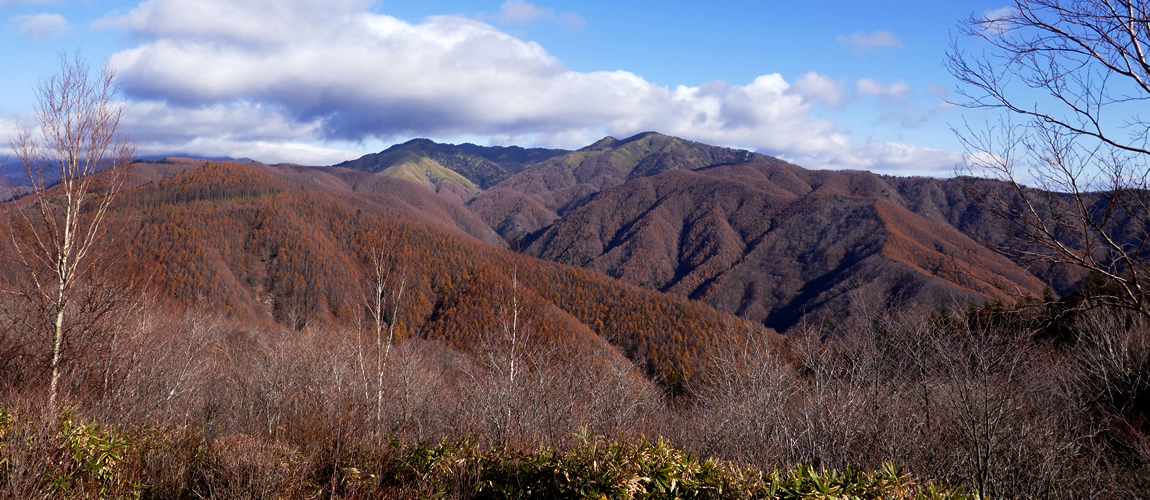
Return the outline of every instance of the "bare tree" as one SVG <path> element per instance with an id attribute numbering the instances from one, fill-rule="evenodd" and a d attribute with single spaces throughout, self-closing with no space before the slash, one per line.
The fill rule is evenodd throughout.
<path id="1" fill-rule="evenodd" d="M 483 419 L 487 421 L 492 442 L 507 445 L 514 439 L 525 439 L 527 433 L 538 429 L 530 425 L 540 409 L 536 403 L 547 381 L 535 377 L 539 375 L 536 364 L 547 358 L 539 349 L 536 329 L 543 311 L 539 300 L 519 278 L 519 255 L 510 264 L 510 282 L 499 284 L 493 295 L 492 324 L 481 325 L 486 330 L 481 333 L 479 355 L 483 370 L 470 376 L 480 385 L 480 405 Z"/>
<path id="2" fill-rule="evenodd" d="M 39 127 L 35 129 L 20 127 L 12 146 L 31 186 L 31 194 L 11 204 L 16 216 L 10 217 L 13 228 L 11 239 L 16 261 L 27 271 L 29 286 L 23 295 L 37 306 L 52 338 L 50 406 L 55 409 L 66 335 L 70 327 L 68 313 L 80 285 L 93 271 L 100 260 L 108 256 L 108 250 L 100 245 L 106 230 L 109 207 L 123 187 L 128 167 L 134 154 L 134 145 L 117 130 L 123 108 L 115 100 L 114 74 L 108 65 L 96 76 L 80 57 L 61 54 L 59 73 L 42 80 L 36 88 L 35 114 Z"/>
<path id="3" fill-rule="evenodd" d="M 407 268 L 399 263 L 400 259 L 393 240 L 368 247 L 364 265 L 366 273 L 367 285 L 364 291 L 364 304 L 373 324 L 373 336 L 376 344 L 375 357 L 376 393 L 375 398 L 377 423 L 382 418 L 384 383 L 384 375 L 389 359 L 391 348 L 394 343 L 399 310 L 407 283 Z"/>
<path id="4" fill-rule="evenodd" d="M 1007 189 L 973 181 L 966 184 L 979 202 L 1005 224 L 1008 236 L 999 249 L 1017 259 L 1062 267 L 1069 266 L 1101 276 L 1111 285 L 1098 299 L 1150 316 L 1145 279 L 1150 270 L 1147 254 L 1150 241 L 1150 196 L 1147 184 L 1150 124 L 1139 115 L 1150 98 L 1150 8 L 1144 0 L 1016 0 L 1012 7 L 969 19 L 961 28 L 966 40 L 975 40 L 983 51 L 974 52 L 956 42 L 948 54 L 948 69 L 959 81 L 960 106 L 1002 113 L 998 123 L 977 129 L 969 125 L 956 131 L 966 147 L 968 172 L 1007 182 Z"/>

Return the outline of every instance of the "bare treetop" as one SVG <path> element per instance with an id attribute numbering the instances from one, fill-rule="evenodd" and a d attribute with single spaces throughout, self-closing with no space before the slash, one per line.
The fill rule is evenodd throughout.
<path id="1" fill-rule="evenodd" d="M 1140 107 L 1150 96 L 1150 9 L 1144 1 L 1080 0 L 1017 0 L 1012 7 L 969 19 L 961 28 L 963 35 L 982 39 L 989 47 L 988 51 L 974 56 L 954 43 L 948 57 L 948 68 L 961 83 L 958 90 L 963 99 L 957 103 L 966 107 L 998 109 L 1037 119 L 1070 133 L 1090 137 L 1123 151 L 1150 155 L 1147 145 L 1150 124 L 1139 115 Z M 1013 87 L 1016 82 L 1039 92 L 1028 94 Z"/>
<path id="2" fill-rule="evenodd" d="M 954 43 L 948 57 L 947 68 L 959 81 L 960 106 L 1001 112 L 997 121 L 980 127 L 969 125 L 955 131 L 965 146 L 967 172 L 1007 182 L 1006 190 L 968 182 L 968 189 L 982 207 L 1003 221 L 1009 241 L 997 249 L 1015 259 L 1089 272 L 1099 282 L 1091 293 L 1098 303 L 1117 305 L 1149 315 L 1146 277 L 1150 271 L 1150 193 L 1148 189 L 1150 124 L 1140 114 L 1150 94 L 1150 9 L 1144 1 L 1080 0 L 1016 0 L 1012 7 L 969 19 L 961 28 L 964 37 Z M 974 39 L 979 51 L 964 49 L 959 41 Z M 1029 189 L 1029 183 L 1043 190 Z"/>

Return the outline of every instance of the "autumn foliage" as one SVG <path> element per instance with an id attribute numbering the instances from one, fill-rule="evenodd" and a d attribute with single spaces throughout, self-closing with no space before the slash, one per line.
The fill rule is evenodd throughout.
<path id="1" fill-rule="evenodd" d="M 129 191 L 114 216 L 132 230 L 120 232 L 124 271 L 146 282 L 167 301 L 182 306 L 206 307 L 246 321 L 282 322 L 299 329 L 322 324 L 357 325 L 365 320 L 360 285 L 367 279 L 362 265 L 370 249 L 384 247 L 393 252 L 411 280 L 398 316 L 402 335 L 442 340 L 466 350 L 473 349 L 482 333 L 496 328 L 499 290 L 510 283 L 514 272 L 526 286 L 525 295 L 539 307 L 535 326 L 539 342 L 564 344 L 581 349 L 617 351 L 640 364 L 650 376 L 687 378 L 699 369 L 711 338 L 698 332 L 714 331 L 725 321 L 738 321 L 698 303 L 625 284 L 582 269 L 543 262 L 477 242 L 470 238 L 407 221 L 393 213 L 372 210 L 371 194 L 356 193 L 346 196 L 294 184 L 273 168 L 255 164 L 208 162 L 201 167 Z"/>

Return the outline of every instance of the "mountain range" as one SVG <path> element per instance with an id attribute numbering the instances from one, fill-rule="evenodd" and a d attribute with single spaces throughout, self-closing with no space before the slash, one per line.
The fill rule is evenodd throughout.
<path id="1" fill-rule="evenodd" d="M 438 339 L 468 351 L 499 330 L 509 301 L 532 304 L 532 337 L 545 344 L 634 363 L 649 376 L 690 378 L 706 360 L 708 347 L 756 332 L 784 332 L 802 323 L 858 321 L 877 308 L 932 311 L 1042 294 L 1045 287 L 1067 294 L 1081 277 L 1060 268 L 1027 268 L 988 248 L 1006 241 L 1000 222 L 977 206 L 967 188 L 974 182 L 986 190 L 1006 187 L 981 179 L 900 178 L 859 171 L 813 171 L 762 154 L 647 133 L 620 140 L 608 137 L 576 151 L 440 144 L 421 138 L 337 166 L 317 167 L 181 158 L 136 162 L 131 173 L 130 186 L 111 211 L 123 275 L 137 275 L 168 303 L 213 308 L 249 323 L 278 322 L 298 328 L 332 324 L 361 325 L 370 254 L 387 253 L 404 278 L 404 295 L 395 311 L 398 334 Z"/>
<path id="2" fill-rule="evenodd" d="M 651 132 L 620 140 L 608 137 L 575 151 L 445 145 L 419 139 L 341 165 L 348 168 L 405 178 L 421 171 L 421 184 L 440 193 L 450 193 L 517 250 L 546 260 L 583 267 L 641 287 L 682 296 L 781 331 L 807 320 L 847 320 L 863 296 L 871 304 L 936 309 L 1041 294 L 1045 287 L 1067 294 L 1081 276 L 1062 268 L 1030 269 L 987 248 L 1005 240 L 1001 222 L 978 208 L 967 188 L 973 182 L 999 190 L 1007 187 L 986 180 L 883 176 L 863 171 L 813 171 L 767 156 L 743 150 L 712 146 Z M 407 168 L 422 163 L 430 169 Z"/>

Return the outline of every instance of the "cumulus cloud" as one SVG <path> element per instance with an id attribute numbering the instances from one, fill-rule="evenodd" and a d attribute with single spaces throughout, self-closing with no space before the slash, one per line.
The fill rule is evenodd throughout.
<path id="1" fill-rule="evenodd" d="M 849 48 L 852 52 L 859 53 L 863 53 L 885 48 L 896 49 L 901 49 L 904 45 L 902 41 L 890 31 L 883 30 L 872 32 L 856 32 L 849 35 L 838 35 L 837 41 Z"/>
<path id="2" fill-rule="evenodd" d="M 150 142 L 210 146 L 227 155 L 265 159 L 242 151 L 222 151 L 245 143 L 257 151 L 287 144 L 339 143 L 412 137 L 485 136 L 495 142 L 533 139 L 534 145 L 568 147 L 585 145 L 608 133 L 619 138 L 648 129 L 709 143 L 756 149 L 812 167 L 857 168 L 898 168 L 911 159 L 933 167 L 952 160 L 947 153 L 904 145 L 855 145 L 830 122 L 810 115 L 813 102 L 842 103 L 843 83 L 818 74 L 803 75 L 792 86 L 779 74 L 763 75 L 744 85 L 716 81 L 697 86 L 664 87 L 626 71 L 576 72 L 535 43 L 524 41 L 477 20 L 449 16 L 431 17 L 416 25 L 366 10 L 370 0 L 293 0 L 205 1 L 149 0 L 124 16 L 102 20 L 100 24 L 126 28 L 148 37 L 142 45 L 113 55 L 110 62 L 118 71 L 122 87 L 132 99 L 130 126 Z M 878 95 L 899 97 L 910 92 L 906 84 L 873 82 Z M 339 147 L 308 151 L 296 146 L 290 153 L 315 158 L 345 154 Z M 521 19 L 536 15 L 524 10 Z"/>
<path id="3" fill-rule="evenodd" d="M 552 9 L 539 6 L 533 3 L 522 0 L 508 0 L 501 5 L 498 13 L 490 18 L 495 21 L 504 24 L 529 24 L 539 20 L 547 20 L 569 28 L 586 28 L 586 20 L 574 12 L 557 12 Z"/>
<path id="4" fill-rule="evenodd" d="M 67 32 L 70 28 L 70 24 L 66 18 L 60 14 L 50 13 L 35 14 L 15 16 L 10 20 L 18 25 L 18 32 L 23 36 L 29 39 L 39 41 L 55 38 Z"/>
<path id="5" fill-rule="evenodd" d="M 841 107 L 844 103 L 843 81 L 835 80 L 827 76 L 813 72 L 809 72 L 799 77 L 791 86 L 787 93 L 801 96 L 808 100 L 820 102 L 833 107 Z"/>
<path id="6" fill-rule="evenodd" d="M 170 154 L 179 152 L 214 157 L 220 156 L 247 157 L 270 163 L 295 163 L 313 165 L 328 165 L 359 157 L 362 153 L 347 149 L 326 147 L 300 142 L 301 139 L 316 138 L 321 125 L 320 121 L 302 122 L 291 119 L 273 106 L 248 102 L 221 103 L 189 108 L 172 107 L 161 101 L 138 100 L 126 102 L 119 128 L 138 143 L 137 154 L 145 156 Z"/>
<path id="7" fill-rule="evenodd" d="M 126 102 L 120 126 L 136 140 L 146 142 L 161 142 L 177 140 L 186 136 L 200 137 L 212 135 L 238 140 L 284 140 L 316 136 L 321 125 L 319 121 L 301 122 L 289 119 L 276 109 L 263 104 L 244 102 L 212 104 L 188 109 L 171 107 L 160 101 L 143 100 Z"/>

